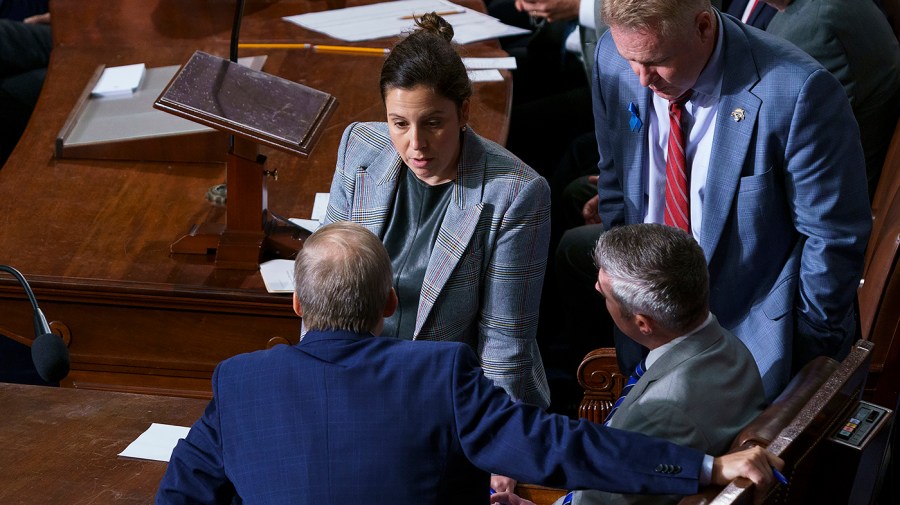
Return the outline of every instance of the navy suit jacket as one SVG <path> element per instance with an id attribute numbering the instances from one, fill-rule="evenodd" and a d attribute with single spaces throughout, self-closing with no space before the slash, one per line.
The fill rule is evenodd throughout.
<path id="1" fill-rule="evenodd" d="M 507 394 L 484 377 L 474 353 L 466 344 L 451 342 L 414 342 L 339 331 L 309 332 L 299 344 L 237 356 L 219 364 L 213 378 L 213 400 L 185 439 L 177 444 L 157 496 L 157 503 L 229 503 L 236 493 L 245 503 L 339 505 L 358 503 L 392 504 L 487 504 L 489 499 L 489 473 L 494 472 L 525 481 L 570 488 L 589 487 L 632 492 L 648 491 L 687 494 L 696 492 L 703 453 L 635 434 L 546 413 L 531 405 L 512 401 Z"/>
<path id="2" fill-rule="evenodd" d="M 819 354 L 840 358 L 847 352 L 856 332 L 854 300 L 863 264 L 863 254 L 871 227 L 864 163 L 858 128 L 841 83 L 815 61 L 791 44 L 720 13 L 718 26 L 724 31 L 723 78 L 702 208 L 703 220 L 698 240 L 708 261 L 711 287 L 711 309 L 722 325 L 739 337 L 753 354 L 762 375 L 767 397 L 772 400 L 789 381 L 793 361 L 800 365 Z M 627 62 L 618 53 L 609 32 L 598 43 L 594 76 L 594 108 L 599 154 L 599 213 L 605 227 L 644 221 L 647 189 L 642 175 L 648 165 L 648 127 L 631 131 L 629 105 L 633 102 L 644 125 L 648 125 L 652 107 L 651 90 L 642 86 Z"/>

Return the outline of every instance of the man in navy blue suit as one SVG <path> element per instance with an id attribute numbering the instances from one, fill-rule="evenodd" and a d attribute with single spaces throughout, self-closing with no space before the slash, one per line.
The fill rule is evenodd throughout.
<path id="1" fill-rule="evenodd" d="M 590 487 L 630 493 L 694 493 L 703 482 L 722 484 L 740 475 L 766 486 L 771 484 L 770 464 L 780 468 L 784 462 L 759 448 L 714 459 L 700 452 L 636 434 L 544 413 L 537 407 L 516 402 L 484 376 L 471 349 L 462 343 L 376 338 L 385 318 L 396 309 L 397 300 L 391 286 L 391 263 L 379 239 L 359 225 L 338 221 L 319 230 L 306 241 L 296 260 L 294 309 L 303 319 L 304 334 L 299 344 L 237 356 L 219 364 L 213 378 L 213 400 L 185 439 L 176 446 L 155 503 L 231 503 L 236 496 L 245 503 L 377 504 L 484 504 L 489 502 L 489 471 L 510 476 L 518 480 L 568 488 Z"/>

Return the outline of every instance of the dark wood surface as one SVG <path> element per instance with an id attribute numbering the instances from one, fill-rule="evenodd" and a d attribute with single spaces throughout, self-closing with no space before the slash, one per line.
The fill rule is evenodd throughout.
<path id="1" fill-rule="evenodd" d="M 234 2 L 221 0 L 139 0 L 93 1 L 55 0 L 51 5 L 55 47 L 40 100 L 20 143 L 0 173 L 0 263 L 16 266 L 29 279 L 47 317 L 70 335 L 72 370 L 65 386 L 209 397 L 211 371 L 218 362 L 232 355 L 266 347 L 271 342 L 296 341 L 299 325 L 287 295 L 268 295 L 258 272 L 216 269 L 212 255 L 170 255 L 169 246 L 194 223 L 223 223 L 224 208 L 205 201 L 207 188 L 225 181 L 224 163 L 134 162 L 54 159 L 54 140 L 99 64 L 112 66 L 143 62 L 150 68 L 184 63 L 197 49 L 227 58 Z M 264 71 L 333 94 L 340 103 L 317 147 L 307 159 L 263 147 L 268 170 L 277 170 L 280 178 L 268 182 L 269 210 L 286 217 L 310 217 L 314 193 L 329 191 L 340 135 L 350 121 L 384 120 L 384 112 L 377 86 L 382 56 L 313 53 L 307 50 L 242 50 L 240 56 L 269 54 Z M 258 1 L 247 1 L 241 42 L 338 42 L 281 20 L 285 16 L 366 2 Z M 476 84 L 471 125 L 488 138 L 505 141 L 511 92 L 509 74 L 504 82 Z M 0 281 L 0 325 L 30 336 L 30 309 L 20 288 L 5 276 Z M 463 45 L 462 52 L 470 56 L 504 56 L 496 41 Z M 396 40 L 383 39 L 358 45 L 388 47 Z M 479 0 L 459 2 L 480 9 Z"/>
<path id="2" fill-rule="evenodd" d="M 3 456 L 0 460 L 0 504 L 66 504 L 151 503 L 166 467 L 166 463 L 123 458 L 116 456 L 154 422 L 190 426 L 202 413 L 207 401 L 194 399 L 18 385 L 0 383 L 0 404 L 2 408 L 0 427 L 0 445 L 3 449 Z"/>

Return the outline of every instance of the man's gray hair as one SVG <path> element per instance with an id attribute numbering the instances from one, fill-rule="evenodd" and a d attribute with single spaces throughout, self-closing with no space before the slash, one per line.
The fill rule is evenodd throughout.
<path id="1" fill-rule="evenodd" d="M 605 296 L 612 296 L 620 304 L 623 317 L 630 318 L 637 314 L 644 314 L 671 331 L 684 332 L 691 329 L 691 325 L 708 312 L 709 287 L 707 266 L 702 249 L 692 236 L 677 228 L 658 224 L 637 224 L 613 228 L 601 235 L 594 249 L 594 262 L 609 278 L 612 291 Z"/>
<path id="2" fill-rule="evenodd" d="M 603 22 L 610 26 L 615 26 L 632 30 L 653 30 L 664 36 L 676 36 L 682 34 L 688 28 L 692 26 L 695 16 L 700 12 L 713 10 L 710 0 L 600 0 L 602 2 L 601 14 Z"/>
<path id="3" fill-rule="evenodd" d="M 392 271 L 390 259 L 381 241 L 371 232 L 362 226 L 351 222 L 336 222 L 320 228 L 306 240 L 296 259 L 294 270 L 295 292 L 302 306 L 304 327 L 308 330 L 345 330 L 363 333 L 372 331 L 380 321 L 392 287 Z"/>

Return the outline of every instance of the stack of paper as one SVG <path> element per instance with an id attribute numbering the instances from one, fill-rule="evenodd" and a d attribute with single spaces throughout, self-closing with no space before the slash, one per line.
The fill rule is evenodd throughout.
<path id="1" fill-rule="evenodd" d="M 503 81 L 503 77 L 500 73 L 498 69 L 513 69 L 517 68 L 515 57 L 477 58 L 471 57 L 461 58 L 467 70 L 470 80 L 474 82 L 480 82 Z"/>
<path id="2" fill-rule="evenodd" d="M 92 91 L 92 95 L 103 97 L 128 96 L 135 92 L 140 86 L 144 78 L 146 72 L 145 63 L 122 66 L 105 68 L 100 78 Z"/>

